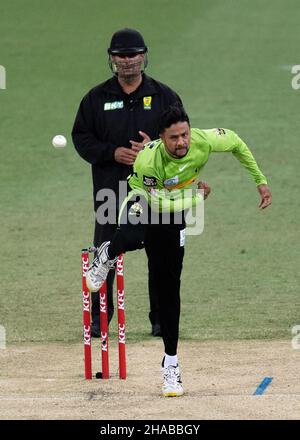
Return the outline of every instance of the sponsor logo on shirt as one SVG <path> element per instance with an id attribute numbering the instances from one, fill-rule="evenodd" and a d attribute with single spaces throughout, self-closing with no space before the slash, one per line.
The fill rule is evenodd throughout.
<path id="1" fill-rule="evenodd" d="M 108 102 L 104 103 L 104 111 L 112 110 L 121 109 L 124 107 L 124 102 L 122 101 L 115 101 L 113 102 Z"/>
<path id="2" fill-rule="evenodd" d="M 183 182 L 172 185 L 170 185 L 166 188 L 169 190 L 184 188 L 185 187 L 192 184 L 195 180 L 197 176 L 195 176 Z"/>
<path id="3" fill-rule="evenodd" d="M 150 110 L 151 108 L 152 96 L 147 96 L 149 97 L 143 97 L 143 100 L 144 110 Z"/>
<path id="4" fill-rule="evenodd" d="M 179 181 L 179 176 L 177 175 L 173 177 L 165 180 L 164 183 L 164 185 L 165 187 L 177 185 Z"/>
<path id="5" fill-rule="evenodd" d="M 134 215 L 138 217 L 143 214 L 143 207 L 137 202 L 135 202 L 131 207 L 129 211 L 129 215 Z"/>
<path id="6" fill-rule="evenodd" d="M 183 165 L 185 166 L 179 167 L 179 171 L 181 172 L 189 165 L 187 164 Z"/>
<path id="7" fill-rule="evenodd" d="M 157 179 L 154 177 L 145 176 L 144 174 L 143 179 L 143 184 L 148 187 L 155 187 L 157 184 Z"/>
<path id="8" fill-rule="evenodd" d="M 222 128 L 216 128 L 216 131 L 218 135 L 226 135 L 226 131 Z"/>

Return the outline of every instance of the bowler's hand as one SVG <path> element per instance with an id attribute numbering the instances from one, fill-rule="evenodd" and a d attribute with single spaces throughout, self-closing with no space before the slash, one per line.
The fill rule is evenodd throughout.
<path id="1" fill-rule="evenodd" d="M 262 185 L 258 185 L 257 188 L 261 198 L 261 203 L 260 201 L 259 207 L 260 209 L 264 209 L 270 205 L 271 205 L 272 201 L 272 196 L 270 191 L 268 187 L 268 185 L 264 184 L 260 184 Z"/>
<path id="2" fill-rule="evenodd" d="M 136 152 L 129 148 L 121 147 L 117 147 L 114 153 L 114 155 L 115 161 L 122 164 L 129 165 L 133 165 L 134 162 L 137 155 L 137 152 Z"/>
<path id="3" fill-rule="evenodd" d="M 198 184 L 198 189 L 203 190 L 204 200 L 207 198 L 211 191 L 211 189 L 207 182 L 201 181 Z"/>
<path id="4" fill-rule="evenodd" d="M 142 142 L 138 142 L 130 140 L 130 142 L 132 146 L 132 150 L 138 153 L 144 146 L 146 143 L 151 141 L 150 137 L 145 133 L 141 131 L 139 131 L 139 134 L 142 136 L 143 140 Z"/>

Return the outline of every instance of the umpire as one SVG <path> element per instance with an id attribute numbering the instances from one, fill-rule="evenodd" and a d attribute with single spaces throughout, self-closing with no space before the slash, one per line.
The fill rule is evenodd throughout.
<path id="1" fill-rule="evenodd" d="M 125 180 L 132 171 L 132 166 L 138 153 L 148 141 L 159 138 L 158 122 L 160 113 L 172 104 L 181 103 L 179 96 L 167 86 L 146 75 L 144 71 L 147 65 L 147 47 L 141 34 L 135 30 L 126 28 L 114 33 L 108 51 L 108 62 L 113 75 L 110 79 L 91 89 L 81 101 L 74 124 L 72 132 L 73 143 L 77 151 L 82 158 L 91 164 L 92 168 L 94 207 L 95 213 L 102 202 L 96 200 L 98 191 L 107 188 L 113 190 L 119 203 L 119 182 Z M 157 289 L 155 275 L 148 257 L 148 267 L 149 273 L 148 282 L 150 305 L 149 317 L 152 327 L 152 336 L 161 336 L 158 309 Z M 113 222 L 107 223 L 95 221 L 94 246 L 98 247 L 102 242 L 111 240 L 117 226 L 117 217 Z M 99 297 L 97 293 L 92 294 L 92 336 L 100 338 Z M 107 281 L 108 311 L 109 322 L 114 313 L 113 292 L 114 271 L 110 271 Z M 149 258 L 150 249 L 146 247 L 146 252 Z"/>

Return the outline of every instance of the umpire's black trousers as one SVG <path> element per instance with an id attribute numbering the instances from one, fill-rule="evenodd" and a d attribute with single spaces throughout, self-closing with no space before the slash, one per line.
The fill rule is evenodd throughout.
<path id="1" fill-rule="evenodd" d="M 145 199 L 140 198 L 138 205 L 135 201 L 129 200 L 121 215 L 120 224 L 111 241 L 108 251 L 111 259 L 123 252 L 132 251 L 146 246 L 149 264 L 157 291 L 159 311 L 159 317 L 162 335 L 165 347 L 165 353 L 169 355 L 175 355 L 177 352 L 177 347 L 179 335 L 180 303 L 180 283 L 184 253 L 185 223 L 184 216 L 184 212 L 176 215 L 156 216 L 155 217 L 159 224 L 154 224 L 147 221 L 143 222 L 143 215 L 137 214 L 141 205 L 143 214 L 147 213 L 147 219 L 151 218 L 151 212 Z M 138 221 L 140 216 L 140 223 L 133 224 L 131 220 Z"/>

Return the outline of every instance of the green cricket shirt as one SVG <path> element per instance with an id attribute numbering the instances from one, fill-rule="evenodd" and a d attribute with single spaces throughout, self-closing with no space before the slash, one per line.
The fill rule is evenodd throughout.
<path id="1" fill-rule="evenodd" d="M 209 156 L 212 152 L 231 152 L 249 172 L 257 185 L 267 183 L 266 177 L 261 172 L 249 148 L 234 131 L 221 128 L 209 129 L 205 130 L 192 128 L 191 133 L 190 147 L 186 155 L 181 158 L 175 158 L 169 154 L 161 139 L 147 143 L 139 153 L 135 161 L 133 173 L 128 179 L 129 185 L 134 192 L 141 193 L 146 196 L 152 209 L 158 212 L 168 212 L 181 211 L 197 205 L 203 198 L 195 184 L 203 167 L 207 163 Z"/>

